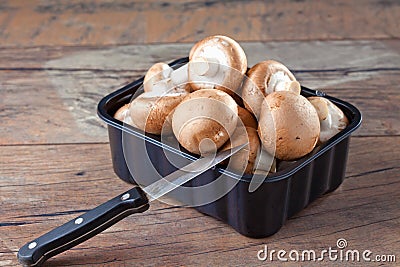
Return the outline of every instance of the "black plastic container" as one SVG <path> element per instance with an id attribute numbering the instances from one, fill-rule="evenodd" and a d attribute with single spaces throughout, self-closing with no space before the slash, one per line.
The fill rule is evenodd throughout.
<path id="1" fill-rule="evenodd" d="M 321 92 L 302 87 L 302 95 L 306 97 L 313 96 L 323 96 L 335 103 L 346 115 L 350 123 L 346 128 L 323 145 L 316 148 L 308 155 L 293 163 L 283 170 L 269 175 L 260 187 L 254 193 L 249 193 L 248 189 L 251 176 L 243 176 L 233 189 L 223 197 L 207 205 L 195 207 L 201 212 L 221 220 L 233 227 L 236 231 L 248 237 L 259 238 L 269 236 L 277 232 L 285 222 L 289 218 L 301 210 L 318 197 L 334 190 L 343 182 L 345 172 L 350 138 L 350 134 L 360 126 L 362 118 L 359 110 L 347 102 L 328 96 Z M 128 132 L 124 136 L 132 144 L 146 140 L 146 146 L 151 161 L 155 163 L 158 172 L 163 176 L 177 170 L 167 159 L 163 152 L 163 148 L 157 136 L 146 134 L 132 127 L 127 126 L 113 118 L 114 112 L 124 104 L 129 103 L 134 93 L 142 85 L 143 77 L 103 98 L 98 105 L 98 116 L 107 123 L 114 171 L 124 181 L 134 184 L 135 182 L 128 169 L 124 156 L 122 140 L 123 131 Z M 201 175 L 188 182 L 185 186 L 195 186 L 211 182 L 224 172 L 222 168 L 216 167 L 206 171 Z M 187 57 L 175 61 L 170 64 L 173 68 L 187 62 Z M 177 151 L 177 155 L 181 157 L 191 157 L 188 153 Z M 140 156 L 136 165 L 140 167 Z M 144 176 L 147 170 L 141 170 Z M 232 180 L 239 178 L 232 176 Z"/>

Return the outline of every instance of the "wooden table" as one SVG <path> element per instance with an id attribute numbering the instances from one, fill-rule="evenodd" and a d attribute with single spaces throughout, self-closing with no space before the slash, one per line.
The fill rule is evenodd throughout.
<path id="1" fill-rule="evenodd" d="M 262 1 L 234 1 L 229 3 L 190 1 L 52 1 L 6 1 L 0 1 L 0 116 L 1 122 L 0 147 L 0 266 L 17 266 L 16 253 L 23 244 L 89 209 L 130 188 L 113 173 L 105 124 L 96 116 L 96 105 L 102 97 L 144 74 L 147 68 L 157 61 L 169 61 L 187 55 L 192 44 L 203 37 L 218 33 L 230 35 L 241 43 L 248 55 L 250 65 L 269 58 L 280 60 L 292 69 L 303 85 L 320 90 L 354 104 L 363 112 L 364 120 L 361 128 L 352 137 L 345 182 L 334 192 L 322 197 L 288 221 L 278 233 L 269 238 L 253 239 L 242 236 L 223 223 L 189 208 L 179 208 L 156 202 L 146 214 L 133 215 L 90 240 L 48 261 L 47 266 L 249 266 L 269 264 L 257 259 L 257 252 L 267 245 L 271 249 L 297 250 L 335 248 L 337 239 L 346 238 L 349 249 L 370 250 L 375 254 L 397 254 L 397 266 L 400 259 L 400 115 L 400 6 L 397 0 L 315 1 L 278 1 L 266 4 Z M 319 265 L 314 262 L 291 262 L 286 265 Z M 325 265 L 332 266 L 340 263 L 325 261 Z"/>

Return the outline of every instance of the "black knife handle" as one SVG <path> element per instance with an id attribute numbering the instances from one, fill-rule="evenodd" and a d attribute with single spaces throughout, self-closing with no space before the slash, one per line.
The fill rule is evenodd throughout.
<path id="1" fill-rule="evenodd" d="M 87 240 L 113 225 L 117 222 L 131 214 L 143 212 L 149 208 L 149 203 L 146 194 L 137 186 L 130 190 L 89 211 L 86 213 L 35 239 L 21 247 L 17 256 L 20 263 L 24 266 L 39 266 L 47 259 L 71 248 Z"/>

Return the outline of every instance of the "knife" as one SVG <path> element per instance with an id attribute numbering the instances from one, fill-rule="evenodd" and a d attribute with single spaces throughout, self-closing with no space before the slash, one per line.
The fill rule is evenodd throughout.
<path id="1" fill-rule="evenodd" d="M 145 212 L 149 207 L 149 202 L 159 198 L 187 182 L 236 153 L 248 144 L 247 143 L 235 147 L 230 150 L 222 151 L 216 154 L 203 157 L 155 182 L 143 188 L 136 186 L 80 216 L 60 226 L 22 246 L 18 252 L 17 256 L 20 263 L 24 266 L 40 266 L 44 261 L 79 244 L 87 240 L 113 225 L 130 214 Z"/>

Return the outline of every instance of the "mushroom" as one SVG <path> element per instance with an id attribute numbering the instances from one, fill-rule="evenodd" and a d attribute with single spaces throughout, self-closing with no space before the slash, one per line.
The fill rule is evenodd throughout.
<path id="1" fill-rule="evenodd" d="M 258 117 L 259 117 L 262 103 L 265 96 L 276 91 L 291 91 L 300 94 L 301 88 L 299 83 L 287 67 L 281 63 L 273 60 L 266 60 L 268 61 L 263 61 L 253 66 L 247 73 L 248 79 L 245 80 L 242 89 L 242 97 L 246 108 Z"/>
<path id="2" fill-rule="evenodd" d="M 146 132 L 160 135 L 161 133 L 166 134 L 172 133 L 170 118 L 170 116 L 174 109 L 184 98 L 188 94 L 183 92 L 177 93 L 172 93 L 161 95 L 155 92 L 144 92 L 132 101 L 129 108 L 130 110 L 129 114 L 133 124 L 138 128 Z"/>
<path id="3" fill-rule="evenodd" d="M 316 96 L 307 98 L 317 111 L 320 123 L 320 134 L 318 144 L 322 144 L 341 131 L 350 123 L 347 118 L 344 114 L 342 110 L 340 109 L 334 104 L 329 100 L 325 98 Z"/>
<path id="4" fill-rule="evenodd" d="M 173 70 L 169 65 L 163 62 L 158 62 L 153 65 L 148 69 L 143 81 L 144 89 L 145 92 L 149 92 L 153 90 L 153 87 L 156 82 L 167 79 L 170 75 Z"/>
<path id="5" fill-rule="evenodd" d="M 119 108 L 114 115 L 114 118 L 118 120 L 131 125 L 134 126 L 134 125 L 129 114 L 129 104 L 125 104 L 125 105 Z"/>
<path id="6" fill-rule="evenodd" d="M 172 127 L 174 135 L 182 146 L 190 152 L 196 154 L 216 152 L 229 138 L 234 131 L 236 127 L 238 119 L 237 112 L 237 105 L 233 98 L 223 91 L 210 89 L 204 89 L 193 92 L 186 96 L 184 100 L 176 107 L 172 117 Z M 208 140 L 213 142 L 202 142 Z"/>
<path id="7" fill-rule="evenodd" d="M 177 92 L 186 91 L 190 91 L 190 87 L 188 84 L 188 63 L 175 70 L 167 64 L 163 62 L 159 62 L 150 67 L 147 72 L 144 78 L 143 84 L 145 93 L 146 92 L 156 91 L 160 94 L 173 91 Z"/>
<path id="8" fill-rule="evenodd" d="M 234 170 L 239 172 L 248 174 L 252 174 L 254 169 L 256 160 L 259 153 L 260 147 L 260 141 L 256 129 L 251 127 L 238 127 L 233 134 L 227 143 L 225 143 L 221 150 L 228 150 L 234 147 L 248 142 L 247 146 L 236 153 L 230 157 L 229 162 L 229 166 Z"/>
<path id="9" fill-rule="evenodd" d="M 218 89 L 226 92 L 232 95 L 240 86 L 247 68 L 247 58 L 241 46 L 234 40 L 226 36 L 218 35 L 214 36 L 210 36 L 196 43 L 192 48 L 189 55 L 189 80 L 192 90 L 206 89 Z"/>
<path id="10" fill-rule="evenodd" d="M 264 150 L 262 149 L 258 135 L 257 130 L 251 127 L 244 127 L 242 126 L 237 128 L 227 143 L 225 143 L 221 150 L 227 150 L 231 148 L 242 144 L 248 142 L 248 145 L 240 151 L 230 157 L 229 163 L 231 168 L 236 171 L 241 172 L 248 174 L 259 174 L 268 175 L 269 172 L 276 172 L 276 163 L 274 157 Z"/>
<path id="11" fill-rule="evenodd" d="M 317 112 L 313 106 L 306 98 L 291 91 L 274 92 L 268 95 L 263 102 L 261 109 L 261 113 L 259 123 L 259 135 L 264 148 L 271 154 L 275 153 L 275 157 L 281 160 L 293 160 L 301 157 L 312 151 L 318 141 L 320 129 L 320 125 Z"/>
<path id="12" fill-rule="evenodd" d="M 119 108 L 115 113 L 113 117 L 118 120 L 120 121 L 124 121 L 124 120 L 127 116 L 127 115 L 129 112 L 129 104 L 125 104 L 125 105 Z"/>
<path id="13" fill-rule="evenodd" d="M 239 119 L 240 119 L 244 126 L 251 127 L 255 129 L 257 129 L 257 122 L 256 120 L 250 112 L 246 109 L 239 106 L 238 107 L 238 113 Z M 238 128 L 240 123 L 241 122 L 238 122 Z"/>

